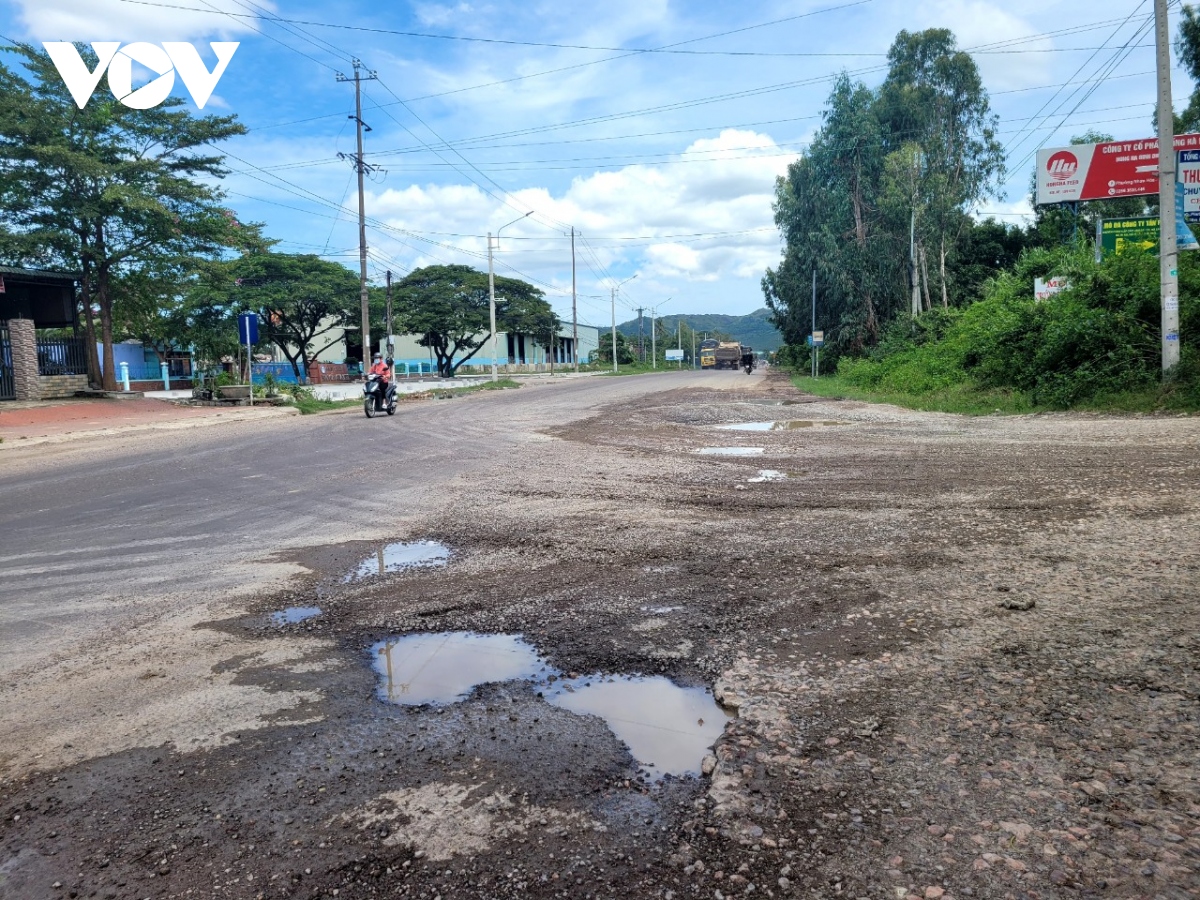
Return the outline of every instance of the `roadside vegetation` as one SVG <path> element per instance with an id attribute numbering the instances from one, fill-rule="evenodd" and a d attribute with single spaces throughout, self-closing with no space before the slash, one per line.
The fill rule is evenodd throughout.
<path id="1" fill-rule="evenodd" d="M 519 382 L 509 378 L 503 378 L 493 382 L 489 381 L 458 386 L 439 387 L 428 391 L 399 395 L 400 403 L 429 399 L 451 399 L 472 393 L 519 388 L 523 385 Z M 337 410 L 363 407 L 363 397 L 357 397 L 341 400 L 320 399 L 315 397 L 311 388 L 290 384 L 285 392 L 291 396 L 293 405 L 304 415 L 316 414 Z"/>
<path id="2" fill-rule="evenodd" d="M 985 87 L 973 60 L 944 29 L 899 33 L 888 54 L 888 75 L 877 89 L 843 76 L 831 91 L 822 125 L 809 147 L 776 183 L 775 218 L 785 243 L 783 257 L 761 282 L 767 304 L 786 342 L 776 361 L 795 370 L 797 384 L 816 393 L 892 402 L 914 408 L 976 414 L 1070 409 L 1139 412 L 1200 410 L 1200 266 L 1195 252 L 1179 254 L 1181 364 L 1163 379 L 1157 248 L 1125 247 L 1098 260 L 1093 242 L 1099 220 L 1157 215 L 1157 197 L 1137 197 L 1040 207 L 1026 228 L 975 216 L 1001 193 L 1006 169 Z M 1194 79 L 1200 80 L 1200 17 L 1189 6 L 1176 51 Z M 836 377 L 810 381 L 807 336 L 813 328 L 815 279 L 815 329 L 823 331 L 822 368 Z M 1063 280 L 1069 287 L 1040 301 L 1034 298 L 1036 278 Z M 1177 123 L 1180 132 L 1200 126 L 1199 93 Z M 1088 144 L 1112 140 L 1111 136 L 1089 130 L 1072 142 Z"/>
<path id="3" fill-rule="evenodd" d="M 885 328 L 878 343 L 860 356 L 841 356 L 833 379 L 807 378 L 807 351 L 792 351 L 784 358 L 806 374 L 797 376 L 797 384 L 815 393 L 878 400 L 916 408 L 973 414 L 1068 409 L 1138 412 L 1200 410 L 1200 304 L 1200 265 L 1191 254 L 1180 257 L 1182 363 L 1171 380 L 1162 382 L 1157 258 L 1142 254 L 1123 254 L 1097 264 L 1089 247 L 1027 251 L 1012 270 L 1001 274 L 988 285 L 984 299 L 964 308 L 935 310 L 918 317 L 898 317 Z M 1072 287 L 1043 301 L 1034 300 L 1030 289 L 1034 276 L 1063 275 Z"/>

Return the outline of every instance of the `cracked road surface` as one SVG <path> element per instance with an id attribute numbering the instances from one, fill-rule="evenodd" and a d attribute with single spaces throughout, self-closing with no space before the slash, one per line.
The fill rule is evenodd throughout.
<path id="1" fill-rule="evenodd" d="M 778 374 L 686 373 L 536 383 L 520 390 L 404 405 L 394 419 L 369 421 L 354 412 L 6 450 L 0 480 L 0 686 L 6 739 L 0 745 L 0 897 L 469 897 L 1189 897 L 1200 891 L 1200 718 L 1197 699 L 1200 437 L 1196 419 L 1059 416 L 971 419 L 805 397 Z M 732 717 L 690 774 L 663 776 L 639 761 L 603 719 L 548 702 L 555 674 L 576 687 L 635 675 L 711 691 Z M 537 677 L 482 683 L 456 704 L 417 707 L 384 701 L 372 649 L 410 633 L 520 634 L 546 667 Z M 451 548 L 447 565 L 346 579 L 387 542 L 431 540 Z M 273 612 L 316 607 L 318 615 L 279 624 Z M 720 424 L 788 423 L 775 431 L 718 430 Z"/>

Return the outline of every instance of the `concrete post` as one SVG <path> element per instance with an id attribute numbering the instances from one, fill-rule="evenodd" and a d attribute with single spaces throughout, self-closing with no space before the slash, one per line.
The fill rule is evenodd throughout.
<path id="1" fill-rule="evenodd" d="M 123 361 L 119 364 L 120 370 L 121 380 L 124 392 L 130 392 L 129 368 L 127 362 Z"/>
<path id="2" fill-rule="evenodd" d="M 163 381 L 164 390 L 169 392 L 170 388 L 169 369 L 167 362 L 161 362 L 160 365 L 161 376 Z"/>
<path id="3" fill-rule="evenodd" d="M 35 325 L 32 319 L 10 319 L 8 323 L 14 379 L 15 400 L 36 401 L 41 399 Z"/>

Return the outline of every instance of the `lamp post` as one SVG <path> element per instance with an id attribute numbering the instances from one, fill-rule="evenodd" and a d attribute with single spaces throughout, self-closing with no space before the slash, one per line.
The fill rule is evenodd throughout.
<path id="1" fill-rule="evenodd" d="M 493 383 L 498 380 L 496 359 L 497 351 L 497 331 L 494 280 L 494 271 L 492 235 L 489 231 L 487 238 L 488 246 L 490 318 L 492 353 L 491 371 Z M 533 210 L 497 228 L 496 235 L 496 245 L 498 248 L 500 232 L 505 228 L 533 214 Z"/>
<path id="2" fill-rule="evenodd" d="M 636 272 L 634 275 L 611 288 L 611 292 L 612 340 L 613 372 L 617 374 L 618 368 L 618 356 L 616 336 L 615 309 L 615 293 L 621 286 L 637 277 Z"/>

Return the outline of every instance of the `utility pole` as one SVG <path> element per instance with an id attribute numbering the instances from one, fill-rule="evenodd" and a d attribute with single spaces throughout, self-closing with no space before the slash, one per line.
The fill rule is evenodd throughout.
<path id="1" fill-rule="evenodd" d="M 366 80 L 377 80 L 377 74 L 373 71 L 364 76 L 361 72 L 361 62 L 357 59 L 353 59 L 354 75 L 352 79 L 337 72 L 337 82 L 353 81 L 355 86 L 356 114 L 348 117 L 356 120 L 357 142 L 357 151 L 354 161 L 354 166 L 357 172 L 358 193 L 360 279 L 361 325 L 364 376 L 369 367 L 371 355 L 369 327 L 369 307 L 367 281 L 367 250 L 365 228 L 364 172 L 376 168 L 363 163 L 363 130 L 371 131 L 370 127 L 364 125 L 361 116 L 361 81 Z M 344 159 L 346 155 L 339 153 L 339 157 Z"/>
<path id="2" fill-rule="evenodd" d="M 810 338 L 813 344 L 812 378 L 817 378 L 817 368 L 816 355 L 818 351 L 815 342 L 815 324 L 816 318 L 815 314 L 817 283 L 817 274 L 814 266 L 812 281 L 812 324 Z"/>
<path id="3" fill-rule="evenodd" d="M 912 288 L 911 293 L 911 312 L 914 318 L 921 314 L 920 290 L 915 250 L 915 199 L 911 215 L 910 224 L 910 279 Z"/>
<path id="4" fill-rule="evenodd" d="M 636 272 L 634 275 L 611 288 L 612 344 L 613 368 L 614 373 L 618 373 L 618 360 L 617 337 L 615 317 L 615 293 L 621 286 L 637 277 Z"/>
<path id="5" fill-rule="evenodd" d="M 639 362 L 644 363 L 644 338 L 643 331 L 644 315 L 643 317 L 644 307 L 638 307 L 639 325 L 639 343 L 638 348 Z"/>
<path id="6" fill-rule="evenodd" d="M 572 313 L 573 335 L 572 354 L 574 362 L 574 371 L 577 375 L 579 370 L 578 351 L 579 343 L 578 330 L 576 283 L 575 231 L 572 225 L 571 234 L 572 268 Z"/>
<path id="7" fill-rule="evenodd" d="M 1160 283 L 1162 350 L 1162 371 L 1167 378 L 1180 361 L 1179 321 L 1178 258 L 1176 224 L 1176 153 L 1174 147 L 1174 126 L 1170 71 L 1170 53 L 1167 0 L 1155 0 L 1158 115 L 1160 242 Z"/>
<path id="8" fill-rule="evenodd" d="M 387 356 L 391 370 L 391 376 L 394 382 L 395 377 L 394 346 L 392 319 L 392 273 L 390 269 L 386 271 L 386 306 L 385 321 Z"/>

